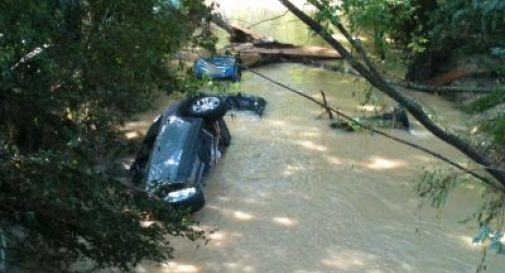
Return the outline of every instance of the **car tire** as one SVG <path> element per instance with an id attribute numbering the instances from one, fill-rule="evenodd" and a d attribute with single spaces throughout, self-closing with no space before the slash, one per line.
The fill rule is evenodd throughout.
<path id="1" fill-rule="evenodd" d="M 187 101 L 187 103 L 183 106 L 184 114 L 194 117 L 202 118 L 207 121 L 212 122 L 220 119 L 226 114 L 227 108 L 224 100 L 218 96 L 208 95 L 204 95 L 193 98 Z"/>
<path id="2" fill-rule="evenodd" d="M 203 190 L 200 188 L 194 198 L 191 201 L 191 205 L 190 203 L 191 208 L 191 212 L 193 213 L 197 211 L 198 211 L 204 207 L 206 203 L 204 195 Z"/>

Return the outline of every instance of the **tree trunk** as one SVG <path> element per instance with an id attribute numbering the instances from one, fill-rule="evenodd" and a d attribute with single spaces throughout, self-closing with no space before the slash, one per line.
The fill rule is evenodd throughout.
<path id="1" fill-rule="evenodd" d="M 278 0 L 288 9 L 316 33 L 317 33 L 342 55 L 351 65 L 355 69 L 374 86 L 404 107 L 415 118 L 432 133 L 440 139 L 454 147 L 485 168 L 488 173 L 494 177 L 502 188 L 505 188 L 505 172 L 496 169 L 491 160 L 481 153 L 471 145 L 452 133 L 448 132 L 433 122 L 418 103 L 397 90 L 382 77 L 369 59 L 361 46 L 351 38 L 347 31 L 340 23 L 336 17 L 330 18 L 333 25 L 343 33 L 347 38 L 350 44 L 358 50 L 363 60 L 360 61 L 353 57 L 347 49 L 340 43 L 321 25 L 295 6 L 288 0 Z M 311 1 L 319 10 L 324 9 L 325 6 L 317 1 L 313 0 Z"/>

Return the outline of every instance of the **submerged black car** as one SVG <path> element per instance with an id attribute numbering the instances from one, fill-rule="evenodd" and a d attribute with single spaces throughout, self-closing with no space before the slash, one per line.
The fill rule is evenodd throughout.
<path id="1" fill-rule="evenodd" d="M 202 208 L 205 204 L 203 189 L 204 179 L 211 167 L 217 163 L 225 149 L 231 143 L 231 136 L 223 117 L 228 109 L 233 108 L 242 109 L 236 105 L 258 106 L 245 108 L 262 114 L 266 103 L 264 99 L 259 97 L 238 95 L 232 96 L 201 95 L 196 97 L 177 102 L 168 107 L 154 122 L 148 130 L 131 168 L 133 183 L 142 185 L 149 194 L 162 200 L 172 207 L 188 207 L 193 212 Z"/>

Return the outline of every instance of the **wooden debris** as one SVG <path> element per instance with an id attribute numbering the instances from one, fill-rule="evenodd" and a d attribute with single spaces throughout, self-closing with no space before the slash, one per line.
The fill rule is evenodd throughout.
<path id="1" fill-rule="evenodd" d="M 436 78 L 433 78 L 427 82 L 430 85 L 445 85 L 450 83 L 459 79 L 473 76 L 486 74 L 490 72 L 488 70 L 480 69 L 463 69 L 465 68 L 461 69 L 453 70 L 435 77 Z"/>
<path id="2" fill-rule="evenodd" d="M 215 24 L 223 29 L 230 34 L 230 50 L 241 55 L 244 60 L 246 65 L 257 65 L 282 60 L 313 60 L 336 59 L 341 59 L 341 55 L 335 50 L 331 48 L 312 46 L 302 46 L 279 42 L 274 39 L 264 37 L 238 25 L 229 23 L 220 16 L 216 15 L 211 19 Z"/>
<path id="3" fill-rule="evenodd" d="M 241 54 L 259 54 L 267 56 L 272 55 L 282 57 L 306 58 L 317 59 L 341 59 L 341 55 L 339 53 L 332 49 L 322 47 L 310 46 L 303 46 L 281 47 L 275 47 L 269 46 L 265 47 L 261 45 L 247 44 L 241 44 L 233 47 L 232 48 L 236 51 Z"/>

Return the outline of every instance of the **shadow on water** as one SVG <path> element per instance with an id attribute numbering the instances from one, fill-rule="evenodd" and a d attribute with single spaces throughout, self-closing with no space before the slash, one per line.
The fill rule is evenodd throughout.
<path id="1" fill-rule="evenodd" d="M 475 196 L 478 189 L 471 187 L 461 187 L 453 193 L 443 211 L 436 211 L 427 207 L 419 210 L 419 201 L 412 189 L 424 166 L 440 163 L 424 154 L 375 135 L 364 132 L 355 134 L 329 129 L 329 121 L 324 119 L 324 111 L 311 103 L 288 93 L 246 71 L 241 82 L 241 91 L 265 97 L 269 103 L 263 119 L 243 113 L 235 113 L 226 117 L 233 137 L 232 143 L 222 160 L 211 172 L 207 180 L 206 194 L 207 206 L 194 216 L 202 229 L 209 231 L 210 244 L 198 246 L 194 243 L 177 238 L 173 239 L 176 258 L 161 265 L 144 263 L 137 268 L 137 272 L 167 273 L 226 272 L 278 273 L 355 272 L 378 273 L 385 272 L 474 272 L 480 260 L 480 249 L 471 245 L 472 230 L 457 222 L 472 215 L 479 201 Z M 262 67 L 259 71 L 317 98 L 324 89 L 330 104 L 345 112 L 358 116 L 372 114 L 378 109 L 371 105 L 358 106 L 363 100 L 363 91 L 369 86 L 355 77 L 292 64 L 281 64 Z M 247 26 L 266 18 L 282 14 L 285 10 L 276 1 L 262 0 L 254 1 L 220 0 L 221 8 L 228 19 Z M 253 27 L 257 32 L 284 42 L 322 46 L 324 42 L 310 34 L 305 26 L 288 14 L 276 20 Z M 454 129 L 464 128 L 465 117 L 449 103 L 431 95 L 413 93 L 422 105 L 439 113 L 434 119 Z M 394 131 L 390 133 L 425 146 L 459 160 L 466 160 L 461 154 L 438 140 L 415 121 L 411 132 Z M 153 112 L 139 116 L 138 122 L 129 124 L 131 131 L 137 131 L 148 125 L 157 113 Z M 488 254 L 488 272 L 503 272 L 505 261 Z M 393 106 L 392 101 L 376 93 L 376 105 Z"/>
<path id="2" fill-rule="evenodd" d="M 321 109 L 307 101 L 289 94 L 249 73 L 244 73 L 241 87 L 245 92 L 265 97 L 269 103 L 263 119 L 243 112 L 225 117 L 234 138 L 227 152 L 208 178 L 206 190 L 207 206 L 194 216 L 202 229 L 216 232 L 210 233 L 211 242 L 198 248 L 194 243 L 174 238 L 176 259 L 163 265 L 142 264 L 136 272 L 431 272 L 474 272 L 480 258 L 480 248 L 471 246 L 469 239 L 473 231 L 457 222 L 471 215 L 478 202 L 475 197 L 476 189 L 460 188 L 453 194 L 442 214 L 429 208 L 418 211 L 419 202 L 413 191 L 413 187 L 421 172 L 421 167 L 436 162 L 424 154 L 392 142 L 379 136 L 366 133 L 351 134 L 330 129 L 328 120 L 317 118 Z M 350 77 L 293 64 L 280 64 L 259 69 L 274 78 L 315 95 L 322 89 L 326 91 L 330 102 L 351 113 L 360 114 L 361 110 L 356 107 L 358 99 L 355 94 L 362 86 Z M 397 136 L 412 140 L 453 157 L 463 159 L 460 154 L 414 124 L 415 128 L 422 136 L 402 131 L 389 131 Z M 490 256 L 489 272 L 501 272 L 505 262 Z M 391 104 L 386 98 L 380 98 L 385 105 Z M 457 115 L 456 111 L 448 110 L 447 115 Z M 442 102 L 441 107 L 451 107 Z M 447 118 L 445 111 L 440 118 Z"/>

